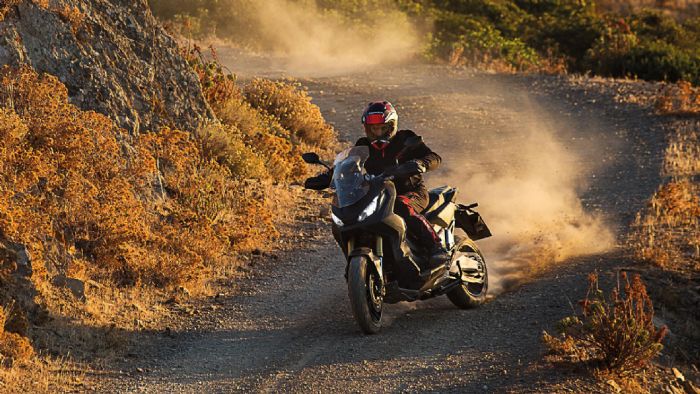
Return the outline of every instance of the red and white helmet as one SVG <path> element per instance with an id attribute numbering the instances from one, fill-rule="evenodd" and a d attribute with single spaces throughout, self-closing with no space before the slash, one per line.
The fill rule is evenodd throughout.
<path id="1" fill-rule="evenodd" d="M 398 115 L 392 104 L 387 101 L 377 101 L 369 103 L 362 116 L 362 122 L 365 127 L 366 136 L 372 141 L 378 139 L 389 140 L 395 135 L 398 130 Z M 383 125 L 382 131 L 382 135 L 371 134 L 369 128 L 373 125 Z"/>

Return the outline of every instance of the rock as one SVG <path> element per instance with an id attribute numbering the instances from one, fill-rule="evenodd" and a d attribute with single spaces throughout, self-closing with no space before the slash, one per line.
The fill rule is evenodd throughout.
<path id="1" fill-rule="evenodd" d="M 4 255 L 4 257 L 14 262 L 16 266 L 14 273 L 23 277 L 30 277 L 33 272 L 30 254 L 25 245 L 8 241 L 0 241 L 0 263 Z"/>
<path id="2" fill-rule="evenodd" d="M 152 14 L 146 0 L 53 0 L 46 7 L 31 1 L 22 1 L 8 13 L 0 23 L 0 64 L 13 66 L 30 65 L 39 72 L 45 72 L 56 76 L 66 85 L 72 103 L 85 110 L 93 110 L 112 118 L 121 127 L 133 132 L 153 130 L 166 126 L 192 131 L 203 121 L 212 120 L 214 116 L 204 97 L 197 77 L 181 55 L 175 41 L 160 25 Z M 75 11 L 79 17 L 68 19 L 62 15 L 66 6 Z"/>
<path id="3" fill-rule="evenodd" d="M 56 275 L 52 280 L 52 285 L 59 287 L 63 287 L 69 289 L 74 296 L 80 300 L 85 301 L 85 282 L 81 280 L 75 278 L 71 278 L 64 275 Z"/>

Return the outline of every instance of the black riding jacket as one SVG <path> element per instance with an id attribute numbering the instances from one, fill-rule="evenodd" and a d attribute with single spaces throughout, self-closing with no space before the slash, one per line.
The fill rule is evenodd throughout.
<path id="1" fill-rule="evenodd" d="M 435 153 L 422 142 L 406 150 L 406 140 L 417 135 L 412 130 L 399 130 L 384 149 L 380 150 L 372 146 L 368 138 L 362 137 L 356 142 L 355 146 L 369 146 L 370 155 L 364 165 L 369 174 L 378 175 L 402 164 L 414 161 L 421 167 L 424 172 L 436 169 L 441 164 L 441 157 Z M 425 190 L 422 174 L 417 171 L 409 176 L 396 176 L 394 180 L 397 194 L 402 195 L 415 191 Z M 315 177 L 309 178 L 306 182 L 306 187 L 313 189 L 321 189 L 330 186 L 332 172 L 327 172 Z"/>
<path id="2" fill-rule="evenodd" d="M 371 146 L 369 139 L 365 137 L 360 138 L 355 145 L 358 146 L 369 146 L 370 155 L 365 164 L 366 171 L 373 175 L 378 175 L 393 167 L 412 161 L 418 162 L 425 172 L 438 168 L 441 162 L 441 157 L 430 149 L 426 144 L 422 142 L 418 145 L 404 152 L 405 144 L 407 139 L 417 135 L 411 130 L 399 130 L 389 143 L 383 150 L 379 150 Z M 397 177 L 394 181 L 398 195 L 400 195 L 426 188 L 422 178 L 422 174 L 418 173 L 408 177 Z"/>

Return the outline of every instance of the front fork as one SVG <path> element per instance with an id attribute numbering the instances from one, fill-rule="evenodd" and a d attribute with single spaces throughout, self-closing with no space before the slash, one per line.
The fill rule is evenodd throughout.
<path id="1" fill-rule="evenodd" d="M 348 239 L 347 249 L 348 251 L 348 262 L 346 268 L 346 280 L 347 278 L 348 265 L 353 261 L 352 257 L 363 256 L 367 258 L 369 266 L 369 268 L 374 270 L 380 280 L 381 288 L 384 289 L 383 265 L 383 239 L 380 235 L 376 235 L 374 245 L 374 250 L 367 247 L 356 247 L 355 237 L 354 236 Z"/>

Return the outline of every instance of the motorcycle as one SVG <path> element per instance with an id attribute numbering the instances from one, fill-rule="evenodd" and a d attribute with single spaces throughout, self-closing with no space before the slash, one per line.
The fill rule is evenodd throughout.
<path id="1" fill-rule="evenodd" d="M 301 156 L 306 163 L 322 165 L 332 172 L 331 188 L 335 190 L 331 210 L 333 235 L 346 257 L 345 275 L 352 312 L 362 331 L 368 335 L 380 332 L 384 305 L 405 301 L 411 302 L 446 295 L 455 306 L 464 309 L 476 307 L 485 301 L 488 287 L 488 276 L 486 262 L 475 241 L 492 235 L 479 214 L 474 210 L 479 204 L 462 205 L 456 202 L 457 188 L 445 186 L 429 190 L 429 204 L 422 213 L 434 227 L 444 247 L 452 257 L 449 263 L 432 269 L 419 269 L 428 266 L 429 254 L 407 233 L 404 220 L 393 212 L 397 194 L 392 177 L 382 174 L 375 176 L 368 174 L 363 166 L 370 153 L 368 146 L 356 146 L 339 153 L 335 159 L 333 169 L 321 160 L 316 153 L 306 153 Z M 465 231 L 464 235 L 454 234 L 458 227 Z M 407 149 L 418 144 L 418 140 L 406 145 Z"/>

